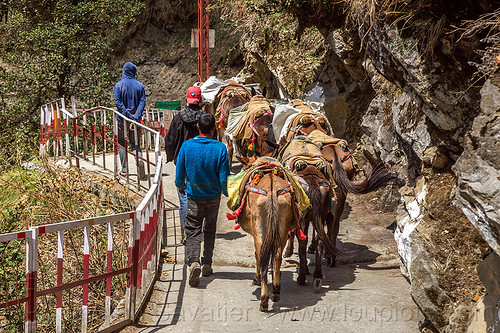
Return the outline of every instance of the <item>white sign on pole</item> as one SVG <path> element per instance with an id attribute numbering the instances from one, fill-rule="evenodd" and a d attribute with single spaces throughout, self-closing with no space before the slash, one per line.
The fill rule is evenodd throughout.
<path id="1" fill-rule="evenodd" d="M 192 29 L 191 34 L 191 48 L 198 48 L 198 29 Z M 215 46 L 215 29 L 209 29 L 209 48 L 214 48 Z"/>

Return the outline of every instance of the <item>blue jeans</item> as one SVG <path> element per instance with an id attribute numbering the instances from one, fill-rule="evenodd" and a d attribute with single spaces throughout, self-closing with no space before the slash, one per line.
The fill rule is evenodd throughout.
<path id="1" fill-rule="evenodd" d="M 184 195 L 180 193 L 178 187 L 177 190 L 179 201 L 179 210 L 181 222 L 184 227 L 185 225 L 185 224 L 187 213 L 187 203 L 188 201 L 187 194 L 184 194 Z"/>

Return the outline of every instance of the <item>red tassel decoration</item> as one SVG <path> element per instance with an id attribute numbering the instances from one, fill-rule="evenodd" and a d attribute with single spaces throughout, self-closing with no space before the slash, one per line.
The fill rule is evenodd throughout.
<path id="1" fill-rule="evenodd" d="M 235 213 L 227 213 L 226 215 L 228 220 L 235 220 L 238 216 L 240 214 L 237 214 L 237 210 Z"/>
<path id="2" fill-rule="evenodd" d="M 234 228 L 234 230 L 237 230 L 241 227 L 240 224 L 237 224 Z"/>
<path id="3" fill-rule="evenodd" d="M 306 240 L 307 237 L 306 236 L 301 229 L 299 225 L 296 230 L 298 238 L 300 239 L 298 240 Z"/>
<path id="4" fill-rule="evenodd" d="M 232 213 L 226 213 L 226 216 L 228 220 L 235 220 L 239 215 L 243 208 L 245 204 L 248 192 L 247 190 L 241 201 L 241 203 L 237 210 L 236 210 Z"/>

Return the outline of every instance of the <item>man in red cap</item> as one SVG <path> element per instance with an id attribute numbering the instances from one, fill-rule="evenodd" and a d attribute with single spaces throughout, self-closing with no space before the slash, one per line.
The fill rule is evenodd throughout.
<path id="1" fill-rule="evenodd" d="M 195 137 L 199 134 L 197 127 L 197 124 L 201 114 L 204 112 L 201 107 L 202 99 L 201 90 L 198 86 L 193 86 L 188 88 L 186 97 L 187 107 L 176 114 L 173 118 L 165 138 L 165 148 L 167 156 L 167 162 L 173 161 L 176 164 L 179 151 L 182 144 L 185 141 Z M 178 191 L 180 216 L 182 225 L 184 226 L 187 214 L 187 195 Z M 185 237 L 183 237 L 182 243 L 185 244 Z"/>

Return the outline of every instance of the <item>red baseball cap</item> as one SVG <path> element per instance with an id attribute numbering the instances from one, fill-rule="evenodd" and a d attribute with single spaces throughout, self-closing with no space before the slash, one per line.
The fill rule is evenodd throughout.
<path id="1" fill-rule="evenodd" d="M 189 87 L 187 91 L 187 104 L 198 104 L 200 103 L 202 99 L 201 95 L 201 91 L 200 87 L 196 86 L 191 86 L 193 87 Z"/>

